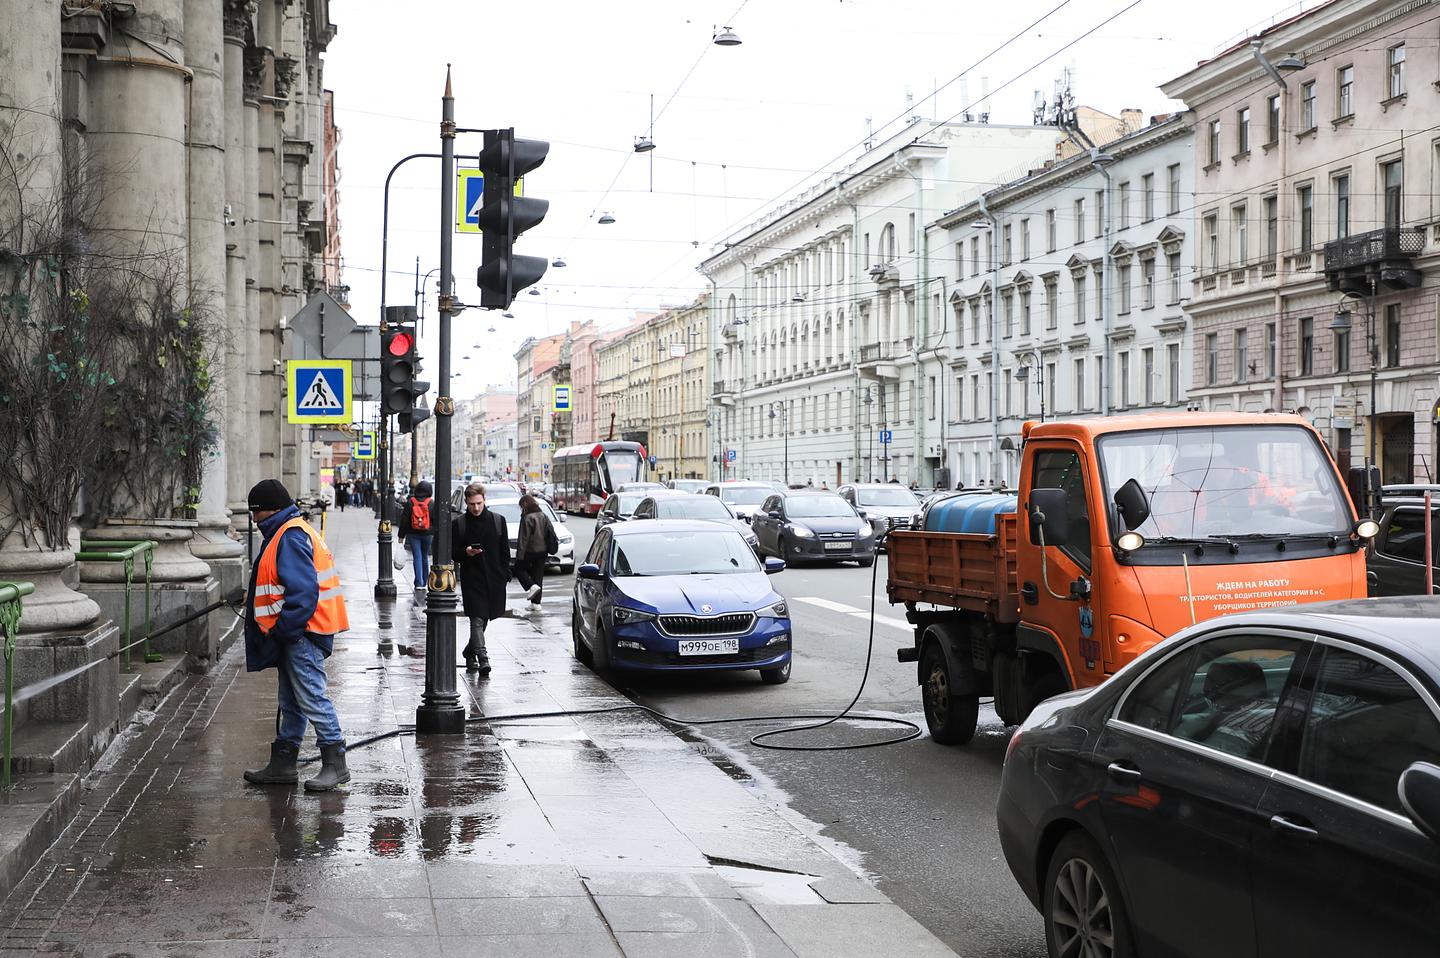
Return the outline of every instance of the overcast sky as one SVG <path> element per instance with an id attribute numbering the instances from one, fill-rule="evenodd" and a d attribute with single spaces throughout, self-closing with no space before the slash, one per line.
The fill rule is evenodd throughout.
<path id="1" fill-rule="evenodd" d="M 410 152 L 439 152 L 438 123 L 447 61 L 453 64 L 457 122 L 472 128 L 514 126 L 517 136 L 550 141 L 549 159 L 527 179 L 527 193 L 552 202 L 546 221 L 519 240 L 517 252 L 563 258 L 567 266 L 549 269 L 537 296 L 520 293 L 512 319 L 477 309 L 461 312 L 455 327 L 455 396 L 466 399 L 490 383 L 514 383 L 514 350 L 525 337 L 557 332 L 573 319 L 619 326 L 637 309 L 687 302 L 706 286 L 696 268 L 718 238 L 816 176 L 855 157 L 871 116 L 878 137 L 899 130 L 908 90 L 920 115 L 944 121 L 977 104 L 988 79 L 991 122 L 1029 124 L 1035 90 L 1049 98 L 1063 67 L 1073 67 L 1075 101 L 1113 114 L 1132 106 L 1149 115 L 1179 108 L 1157 86 L 1301 5 L 1238 0 L 1009 0 L 1003 3 L 956 0 L 529 0 L 525 3 L 331 0 L 338 35 L 325 58 L 325 86 L 336 93 L 344 266 L 355 317 L 364 324 L 379 322 L 382 186 L 390 166 Z M 416 257 L 422 274 L 439 265 L 439 160 L 413 160 L 395 175 L 391 189 L 388 303 L 412 303 Z M 475 301 L 480 238 L 456 236 L 454 270 L 460 300 Z M 428 285 L 424 352 L 435 355 L 434 276 Z M 655 152 L 634 155 L 633 139 L 647 131 L 653 94 Z M 735 48 L 712 45 L 712 31 L 728 24 L 743 42 Z M 456 154 L 473 159 L 482 138 L 459 138 Z M 613 226 L 596 224 L 604 210 L 616 217 Z"/>

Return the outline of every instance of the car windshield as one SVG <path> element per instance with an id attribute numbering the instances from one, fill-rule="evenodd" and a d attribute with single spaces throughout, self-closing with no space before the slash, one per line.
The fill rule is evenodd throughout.
<path id="1" fill-rule="evenodd" d="M 858 499 L 861 506 L 894 507 L 915 507 L 919 504 L 915 495 L 907 488 L 900 486 L 896 486 L 885 489 L 863 489 L 858 491 Z"/>
<path id="2" fill-rule="evenodd" d="M 618 512 L 620 515 L 629 516 L 633 514 L 638 506 L 647 496 L 643 493 L 636 493 L 630 494 L 622 493 L 617 495 L 617 502 Z"/>
<path id="3" fill-rule="evenodd" d="M 512 501 L 502 501 L 498 502 L 487 500 L 487 509 L 501 516 L 506 520 L 508 534 L 513 538 L 518 536 L 519 525 L 521 516 L 518 500 Z"/>
<path id="4" fill-rule="evenodd" d="M 710 496 L 690 496 L 686 495 L 656 501 L 658 515 L 663 518 L 675 518 L 717 520 L 728 520 L 733 518 L 732 513 L 720 500 Z"/>
<path id="5" fill-rule="evenodd" d="M 727 503 L 745 505 L 758 505 L 775 492 L 770 487 L 725 486 L 720 489 L 720 498 Z"/>
<path id="6" fill-rule="evenodd" d="M 612 574 L 617 577 L 749 573 L 761 571 L 753 552 L 737 531 L 716 527 L 714 531 L 674 531 L 615 536 L 612 555 Z"/>
<path id="7" fill-rule="evenodd" d="M 1171 429 L 1107 435 L 1098 440 L 1104 475 L 1106 503 L 1130 479 L 1136 480 L 1148 499 L 1151 515 L 1135 529 L 1148 539 L 1344 534 L 1352 521 L 1345 492 L 1340 487 L 1331 461 L 1313 433 L 1299 426 L 1277 425 Z M 1125 529 L 1117 514 L 1113 531 L 1117 535 Z"/>
<path id="8" fill-rule="evenodd" d="M 810 518 L 855 517 L 855 511 L 840 496 L 792 496 L 785 501 L 785 509 L 787 516 L 793 518 Z"/>

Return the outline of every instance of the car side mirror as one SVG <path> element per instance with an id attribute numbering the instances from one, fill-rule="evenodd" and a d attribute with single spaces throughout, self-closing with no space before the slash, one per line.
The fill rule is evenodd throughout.
<path id="1" fill-rule="evenodd" d="M 1035 545 L 1041 544 L 1041 531 L 1046 546 L 1061 546 L 1067 544 L 1069 533 L 1068 498 L 1063 489 L 1033 489 L 1030 495 L 1028 510 L 1030 542 Z"/>
<path id="2" fill-rule="evenodd" d="M 774 557 L 766 557 L 765 560 L 764 570 L 767 575 L 772 575 L 784 571 L 786 567 L 786 562 L 782 559 Z"/>
<path id="3" fill-rule="evenodd" d="M 563 523 L 567 522 L 566 515 L 563 513 L 557 513 L 556 516 L 559 522 Z"/>
<path id="4" fill-rule="evenodd" d="M 1113 495 L 1113 500 L 1118 508 L 1127 530 L 1134 530 L 1144 523 L 1151 515 L 1151 508 L 1144 490 L 1135 478 L 1130 478 Z M 1047 542 L 1049 534 L 1047 529 Z"/>
<path id="5" fill-rule="evenodd" d="M 1402 772 L 1398 785 L 1398 792 L 1402 804 L 1415 826 L 1434 841 L 1440 842 L 1440 766 L 1421 761 L 1413 763 Z"/>
<path id="6" fill-rule="evenodd" d="M 598 564 L 590 563 L 583 563 L 577 567 L 576 572 L 577 577 L 581 579 L 598 580 L 601 578 L 601 570 Z"/>
<path id="7" fill-rule="evenodd" d="M 781 512 L 772 510 L 767 513 L 767 515 L 770 519 L 779 520 L 782 518 Z"/>
<path id="8" fill-rule="evenodd" d="M 868 520 L 868 513 L 864 510 L 858 510 L 857 508 L 856 512 L 858 517 L 863 520 Z"/>

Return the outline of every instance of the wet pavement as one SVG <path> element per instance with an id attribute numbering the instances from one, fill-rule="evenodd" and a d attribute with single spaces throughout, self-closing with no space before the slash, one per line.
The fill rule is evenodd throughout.
<path id="1" fill-rule="evenodd" d="M 772 806 L 650 717 L 633 711 L 504 720 L 519 713 L 623 707 L 630 702 L 573 660 L 570 652 L 568 578 L 555 578 L 542 611 L 492 623 L 488 640 L 494 671 L 486 680 L 457 674 L 472 717 L 465 736 L 392 736 L 350 751 L 351 784 L 317 797 L 294 787 L 248 787 L 240 771 L 264 763 L 274 731 L 275 673 L 246 674 L 238 645 L 210 675 L 189 678 L 113 748 L 87 785 L 80 813 L 61 839 L 0 906 L 0 955 L 499 956 L 928 956 L 954 953 Z M 352 625 L 327 664 L 332 696 L 350 742 L 412 723 L 424 682 L 424 616 L 407 594 L 391 610 L 370 599 L 375 569 L 373 519 L 352 509 L 330 517 L 328 535 L 342 573 Z M 409 569 L 395 575 L 404 592 Z"/>

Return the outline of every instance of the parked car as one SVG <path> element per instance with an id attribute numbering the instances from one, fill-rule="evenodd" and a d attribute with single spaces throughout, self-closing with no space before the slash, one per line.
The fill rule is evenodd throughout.
<path id="1" fill-rule="evenodd" d="M 876 537 L 868 523 L 842 498 L 833 492 L 798 490 L 783 495 L 777 494 L 768 497 L 751 521 L 762 552 L 790 561 L 855 561 L 863 568 L 874 564 Z"/>
<path id="2" fill-rule="evenodd" d="M 628 520 L 641 502 L 645 500 L 652 490 L 619 491 L 610 495 L 596 516 L 597 528 L 616 522 Z"/>
<path id="3" fill-rule="evenodd" d="M 1424 495 L 1428 490 L 1432 495 L 1431 560 L 1432 566 L 1432 591 L 1440 595 L 1440 485 L 1390 485 L 1381 488 L 1381 511 L 1378 522 L 1380 531 L 1371 541 L 1367 554 L 1370 596 L 1407 595 L 1423 595 L 1425 591 L 1425 522 Z"/>
<path id="4" fill-rule="evenodd" d="M 556 532 L 558 547 L 555 553 L 547 556 L 546 569 L 566 573 L 574 571 L 574 534 L 566 527 L 564 518 L 555 512 L 546 499 L 536 498 L 537 503 L 550 520 Z M 519 499 L 492 499 L 487 496 L 487 509 L 503 516 L 506 522 L 512 562 L 512 567 L 518 560 L 517 548 L 521 517 Z"/>
<path id="5" fill-rule="evenodd" d="M 907 487 L 897 484 L 863 483 L 851 483 L 840 487 L 836 492 L 866 518 L 878 536 L 895 529 L 909 529 L 922 506 L 921 500 Z"/>
<path id="6" fill-rule="evenodd" d="M 487 505 L 492 505 L 505 501 L 517 503 L 523 494 L 514 483 L 484 483 Z M 451 505 L 455 515 L 459 515 L 465 511 L 465 491 L 467 484 L 457 483 L 452 486 Z"/>
<path id="7" fill-rule="evenodd" d="M 695 494 L 703 493 L 708 485 L 707 480 L 699 479 L 671 479 L 666 482 L 667 488 L 678 491 Z"/>
<path id="8" fill-rule="evenodd" d="M 749 521 L 760 506 L 775 490 L 770 483 L 744 480 L 708 484 L 706 494 L 718 497 L 735 511 L 736 515 L 743 520 Z"/>
<path id="9" fill-rule="evenodd" d="M 644 481 L 622 482 L 616 489 L 617 492 L 637 492 L 657 490 L 662 490 L 666 488 L 662 483 Z"/>
<path id="10" fill-rule="evenodd" d="M 623 670 L 675 671 L 759 669 L 762 680 L 772 685 L 788 681 L 791 671 L 791 625 L 786 600 L 773 589 L 766 575 L 784 570 L 785 562 L 774 558 L 759 560 L 737 531 L 714 522 L 677 520 L 616 523 L 598 530 L 584 562 L 578 567 L 572 612 L 572 641 L 575 658 L 598 671 Z"/>
<path id="11" fill-rule="evenodd" d="M 719 522 L 735 528 L 758 555 L 759 549 L 757 536 L 748 523 L 738 518 L 732 509 L 717 497 L 693 495 L 675 490 L 667 490 L 647 497 L 636 509 L 632 519 L 686 519 Z"/>
<path id="12" fill-rule="evenodd" d="M 1001 846 L 1013 875 L 1043 916 L 1050 954 L 1217 956 L 1416 956 L 1436 954 L 1435 916 L 1440 908 L 1440 602 L 1421 596 L 1309 604 L 1211 619 L 1153 647 L 1100 686 L 1057 696 L 1039 704 L 1009 742 L 997 809 Z"/>

